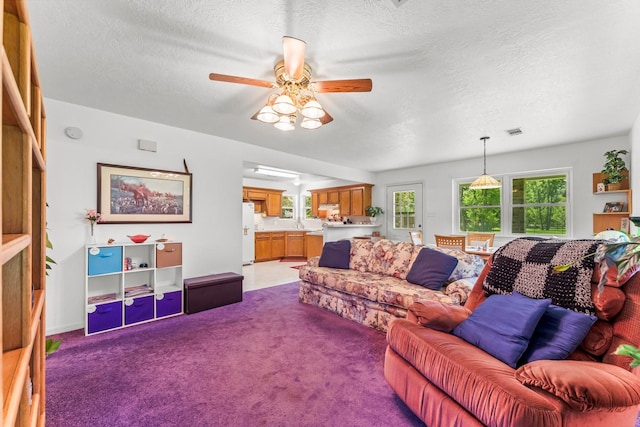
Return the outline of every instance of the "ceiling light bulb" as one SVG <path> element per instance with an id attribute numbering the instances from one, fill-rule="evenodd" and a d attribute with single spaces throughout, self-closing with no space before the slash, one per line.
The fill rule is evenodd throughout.
<path id="1" fill-rule="evenodd" d="M 322 126 L 322 124 L 319 119 L 305 117 L 302 121 L 300 125 L 300 127 L 310 130 L 316 129 Z"/>
<path id="2" fill-rule="evenodd" d="M 297 110 L 292 100 L 289 96 L 283 94 L 278 96 L 273 105 L 273 110 L 280 114 L 284 114 L 287 115 L 292 114 Z"/>
<path id="3" fill-rule="evenodd" d="M 274 125 L 277 129 L 285 131 L 289 131 L 295 129 L 295 116 L 281 116 L 278 122 L 277 121 Z"/>
<path id="4" fill-rule="evenodd" d="M 318 101 L 314 99 L 312 99 L 305 104 L 301 110 L 302 116 L 312 119 L 318 119 L 324 116 L 326 112 L 322 108 Z"/>
<path id="5" fill-rule="evenodd" d="M 259 112 L 257 116 L 257 119 L 262 122 L 267 123 L 271 123 L 269 124 L 275 123 L 280 119 L 279 115 L 275 112 L 271 106 L 267 105 L 265 105 Z"/>

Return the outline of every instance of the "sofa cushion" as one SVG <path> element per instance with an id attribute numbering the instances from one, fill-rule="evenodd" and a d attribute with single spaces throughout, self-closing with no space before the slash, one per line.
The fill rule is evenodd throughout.
<path id="1" fill-rule="evenodd" d="M 339 241 L 325 243 L 323 247 L 319 262 L 319 267 L 326 267 L 342 269 L 349 269 L 350 259 L 351 242 L 348 240 L 341 240 Z"/>
<path id="2" fill-rule="evenodd" d="M 579 411 L 586 411 L 595 409 L 604 410 L 614 410 L 640 404 L 640 381 L 635 375 L 616 366 L 597 362 L 575 361 L 555 361 L 541 360 L 520 367 L 516 372 L 515 377 L 524 384 L 541 388 L 553 394 L 563 400 L 573 409 Z"/>
<path id="3" fill-rule="evenodd" d="M 606 285 L 602 287 L 602 291 L 598 290 L 598 285 L 592 283 L 592 301 L 596 310 L 596 316 L 600 319 L 609 321 L 614 318 L 622 309 L 626 298 L 624 293 L 620 288 Z"/>
<path id="4" fill-rule="evenodd" d="M 595 316 L 579 313 L 551 304 L 546 309 L 543 315 L 535 329 L 534 333 L 525 352 L 520 360 L 519 364 L 529 363 L 536 360 L 547 359 L 553 359 L 560 360 L 564 359 L 577 348 L 597 319 Z"/>
<path id="5" fill-rule="evenodd" d="M 453 334 L 478 347 L 515 369 L 518 361 L 526 349 L 530 339 L 540 319 L 551 302 L 551 299 L 532 299 L 515 292 L 510 295 L 492 295 L 472 312 L 470 316 L 453 330 Z"/>
<path id="6" fill-rule="evenodd" d="M 433 290 L 438 290 L 443 287 L 452 272 L 458 263 L 457 258 L 447 254 L 427 248 L 423 248 L 418 255 L 406 277 L 408 282 L 424 286 Z"/>
<path id="7" fill-rule="evenodd" d="M 362 272 L 368 272 L 369 260 L 373 246 L 373 242 L 369 239 L 352 239 L 351 242 L 350 269 Z"/>
<path id="8" fill-rule="evenodd" d="M 596 321 L 580 344 L 580 348 L 581 348 L 588 353 L 594 356 L 602 356 L 611 346 L 613 338 L 613 327 L 611 323 L 601 320 Z"/>
<path id="9" fill-rule="evenodd" d="M 631 279 L 640 269 L 640 264 L 636 263 L 631 267 L 625 273 L 622 277 L 618 277 L 618 269 L 615 263 L 610 264 L 603 277 L 602 274 L 600 263 L 596 263 L 594 273 L 594 278 L 597 283 L 601 282 L 603 286 L 604 285 L 615 287 L 619 287 L 623 285 Z"/>
<path id="10" fill-rule="evenodd" d="M 414 247 L 411 243 L 405 242 L 394 243 L 392 240 L 382 239 L 373 244 L 370 254 L 367 271 L 398 278 L 405 279 L 407 274 L 413 253 Z"/>
<path id="11" fill-rule="evenodd" d="M 601 241 L 595 240 L 542 240 L 526 238 L 518 238 L 499 248 L 493 255 L 492 267 L 482 286 L 488 294 L 506 294 L 516 291 L 531 298 L 552 298 L 554 304 L 576 311 L 591 314 L 595 312 L 591 299 L 591 280 L 594 268 L 593 256 L 588 256 L 577 262 L 581 257 L 594 252 Z M 565 271 L 559 272 L 554 271 L 553 266 L 574 264 Z"/>

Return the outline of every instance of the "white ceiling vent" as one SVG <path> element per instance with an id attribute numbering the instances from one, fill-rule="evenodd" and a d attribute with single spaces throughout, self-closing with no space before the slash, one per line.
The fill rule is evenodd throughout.
<path id="1" fill-rule="evenodd" d="M 409 0 L 391 0 L 392 3 L 397 7 L 399 7 L 408 1 Z"/>
<path id="2" fill-rule="evenodd" d="M 505 130 L 507 131 L 505 132 L 511 136 L 515 136 L 520 135 L 524 132 L 519 128 L 514 128 L 512 129 Z"/>

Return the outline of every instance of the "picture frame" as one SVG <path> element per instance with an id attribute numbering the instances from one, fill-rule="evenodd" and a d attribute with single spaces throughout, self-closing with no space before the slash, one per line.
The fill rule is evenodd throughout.
<path id="1" fill-rule="evenodd" d="M 97 163 L 97 202 L 98 210 L 101 214 L 101 223 L 192 223 L 192 174 L 190 173 L 145 168 L 101 163 Z"/>
<path id="2" fill-rule="evenodd" d="M 606 191 L 605 184 L 603 183 L 597 183 L 596 187 L 596 191 L 599 193 L 604 192 Z"/>
<path id="3" fill-rule="evenodd" d="M 630 231 L 630 219 L 626 217 L 622 217 L 624 218 L 621 218 L 620 230 L 628 234 Z"/>
<path id="4" fill-rule="evenodd" d="M 603 212 L 606 213 L 618 213 L 623 211 L 624 203 L 625 202 L 607 202 L 605 205 Z"/>

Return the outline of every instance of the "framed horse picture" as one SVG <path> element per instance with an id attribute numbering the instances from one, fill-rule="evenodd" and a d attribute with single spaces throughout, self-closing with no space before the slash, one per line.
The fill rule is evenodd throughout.
<path id="1" fill-rule="evenodd" d="M 192 185 L 192 173 L 179 172 L 144 168 L 97 163 L 98 199 L 98 211 L 102 214 L 101 223 L 192 223 L 191 207 Z"/>

